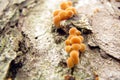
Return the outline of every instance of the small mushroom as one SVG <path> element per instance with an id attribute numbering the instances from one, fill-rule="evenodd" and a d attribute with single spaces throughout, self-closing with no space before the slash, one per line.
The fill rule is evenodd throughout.
<path id="1" fill-rule="evenodd" d="M 66 11 L 67 14 L 66 19 L 70 18 L 74 15 L 73 11 L 69 10 Z"/>
<path id="2" fill-rule="evenodd" d="M 71 35 L 75 35 L 77 30 L 75 27 L 72 27 L 69 31 L 70 36 Z"/>
<path id="3" fill-rule="evenodd" d="M 66 19 L 66 15 L 67 15 L 66 11 L 62 10 L 63 11 L 60 11 L 59 15 L 61 20 L 65 20 Z"/>
<path id="4" fill-rule="evenodd" d="M 73 5 L 71 1 L 69 1 L 66 3 L 70 6 L 72 6 Z"/>
<path id="5" fill-rule="evenodd" d="M 72 44 L 76 43 L 80 44 L 82 42 L 80 38 L 77 36 L 73 36 L 70 40 L 71 45 Z"/>
<path id="6" fill-rule="evenodd" d="M 66 8 L 66 10 L 70 10 L 73 11 L 74 14 L 77 14 L 77 12 L 75 8 L 73 7 L 70 7 Z"/>
<path id="7" fill-rule="evenodd" d="M 81 43 L 80 46 L 81 46 L 80 51 L 80 52 L 84 52 L 86 48 L 85 44 Z"/>
<path id="8" fill-rule="evenodd" d="M 76 32 L 76 33 L 78 36 L 82 34 L 81 33 L 78 29 Z"/>
<path id="9" fill-rule="evenodd" d="M 81 47 L 81 45 L 79 44 L 72 44 L 72 47 L 70 47 L 74 50 L 75 50 L 79 51 Z"/>
<path id="10" fill-rule="evenodd" d="M 68 54 L 71 50 L 71 46 L 69 45 L 65 47 L 65 50 Z"/>
<path id="11" fill-rule="evenodd" d="M 66 45 L 70 45 L 70 40 L 68 38 L 65 42 Z"/>
<path id="12" fill-rule="evenodd" d="M 83 36 L 77 36 L 81 39 L 82 43 L 84 40 Z"/>
<path id="13" fill-rule="evenodd" d="M 75 65 L 79 63 L 79 52 L 76 50 L 72 50 L 70 53 L 70 57 L 72 58 L 73 62 Z"/>
<path id="14" fill-rule="evenodd" d="M 60 26 L 60 20 L 61 20 L 59 15 L 58 15 L 54 17 L 54 23 L 57 28 L 61 27 Z"/>
<path id="15" fill-rule="evenodd" d="M 66 3 L 68 2 L 63 2 L 60 4 L 60 8 L 64 10 L 70 6 Z"/>
<path id="16" fill-rule="evenodd" d="M 68 68 L 72 68 L 74 65 L 73 61 L 71 57 L 69 57 L 66 62 L 67 62 L 67 64 Z"/>
<path id="17" fill-rule="evenodd" d="M 57 11 L 56 9 L 53 13 L 53 15 L 54 17 L 58 15 L 61 10 L 59 8 Z"/>

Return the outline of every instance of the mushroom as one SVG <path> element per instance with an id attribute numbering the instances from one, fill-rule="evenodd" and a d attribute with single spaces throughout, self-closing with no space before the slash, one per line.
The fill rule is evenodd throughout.
<path id="1" fill-rule="evenodd" d="M 81 43 L 80 47 L 81 45 L 80 52 L 84 52 L 86 48 L 85 44 Z"/>
<path id="2" fill-rule="evenodd" d="M 77 30 L 75 27 L 71 27 L 73 28 L 70 28 L 69 33 L 71 35 L 75 35 Z"/>
<path id="3" fill-rule="evenodd" d="M 54 17 L 58 15 L 61 10 L 59 8 L 57 11 L 56 9 L 53 13 L 53 15 Z"/>
<path id="4" fill-rule="evenodd" d="M 66 62 L 67 62 L 67 64 L 68 68 L 72 68 L 74 65 L 73 61 L 71 57 L 69 57 Z"/>
<path id="5" fill-rule="evenodd" d="M 69 45 L 65 47 L 65 50 L 68 54 L 71 50 L 71 46 Z"/>
<path id="6" fill-rule="evenodd" d="M 77 36 L 73 36 L 70 40 L 71 45 L 72 44 L 76 43 L 80 44 L 82 42 L 80 38 Z"/>
<path id="7" fill-rule="evenodd" d="M 72 44 L 71 48 L 74 50 L 80 51 L 79 50 L 81 49 L 81 45 L 79 44 Z"/>
<path id="8" fill-rule="evenodd" d="M 70 53 L 70 57 L 72 58 L 73 62 L 75 65 L 79 63 L 79 52 L 76 50 L 72 50 Z"/>
<path id="9" fill-rule="evenodd" d="M 54 20 L 54 22 L 55 26 L 59 28 L 60 24 L 60 20 L 61 20 L 59 15 L 58 15 L 56 16 L 55 16 L 53 20 Z"/>
<path id="10" fill-rule="evenodd" d="M 66 45 L 70 45 L 70 40 L 68 38 L 65 42 Z"/>
<path id="11" fill-rule="evenodd" d="M 83 36 L 81 36 L 81 32 L 78 30 L 76 29 L 78 28 L 72 27 L 69 31 L 69 35 L 66 41 L 65 42 L 66 47 L 65 45 L 65 50 L 68 54 L 69 53 L 70 56 L 67 61 L 67 64 L 69 68 L 72 68 L 73 66 L 78 64 L 80 59 L 79 56 L 79 51 L 82 52 L 84 52 L 86 48 L 85 44 L 82 43 L 84 40 Z"/>
<path id="12" fill-rule="evenodd" d="M 60 8 L 62 9 L 58 9 L 53 12 L 54 22 L 55 26 L 58 28 L 60 28 L 60 22 L 64 20 L 66 20 L 72 17 L 74 17 L 72 16 L 76 14 L 76 10 L 73 6 L 72 8 L 72 2 L 70 1 L 66 1 L 68 2 L 63 2 L 60 4 Z M 58 18 L 59 15 L 60 18 Z M 56 16 L 57 16 L 57 17 L 56 18 Z"/>

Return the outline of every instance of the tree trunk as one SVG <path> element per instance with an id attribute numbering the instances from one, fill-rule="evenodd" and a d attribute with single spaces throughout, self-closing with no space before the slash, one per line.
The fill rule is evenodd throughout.
<path id="1" fill-rule="evenodd" d="M 53 18 L 52 14 L 54 10 L 58 9 L 61 2 L 66 0 L 9 0 L 1 0 L 0 3 L 1 8 L 0 9 L 0 80 L 65 80 L 65 76 L 70 75 L 76 80 L 97 80 L 96 77 L 100 80 L 120 80 L 120 1 L 118 0 L 72 0 L 74 6 L 77 10 L 78 15 L 73 17 L 69 20 L 65 21 L 66 27 L 65 26 L 66 31 L 63 29 L 56 29 L 53 23 L 52 18 Z M 67 27 L 73 26 L 81 30 L 82 34 L 85 39 L 84 43 L 86 44 L 87 48 L 85 52 L 81 55 L 80 59 L 80 63 L 71 69 L 67 68 L 66 62 L 67 54 L 64 49 L 65 45 L 64 46 L 64 42 L 67 38 L 65 37 L 68 36 L 68 31 Z"/>

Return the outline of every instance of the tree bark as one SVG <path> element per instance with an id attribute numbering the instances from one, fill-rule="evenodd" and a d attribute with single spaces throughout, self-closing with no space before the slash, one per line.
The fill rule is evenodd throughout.
<path id="1" fill-rule="evenodd" d="M 113 0 L 72 0 L 74 6 L 77 10 L 78 14 L 70 19 L 65 21 L 62 25 L 65 26 L 64 29 L 56 29 L 53 23 L 52 18 L 53 18 L 52 14 L 54 10 L 59 9 L 59 6 L 62 1 L 60 0 L 1 0 L 0 3 L 1 8 L 0 9 L 0 66 L 0 80 L 10 80 L 8 79 L 17 80 L 65 80 L 65 76 L 70 75 L 76 79 L 74 80 L 95 80 L 96 74 L 100 80 L 120 80 L 120 2 Z M 80 59 L 80 63 L 72 69 L 68 69 L 66 65 L 67 54 L 64 49 L 65 45 L 64 46 L 64 42 L 67 38 L 65 37 L 68 36 L 68 27 L 73 26 L 80 30 L 85 39 L 84 43 L 86 44 L 87 48 L 85 52 L 81 55 Z"/>

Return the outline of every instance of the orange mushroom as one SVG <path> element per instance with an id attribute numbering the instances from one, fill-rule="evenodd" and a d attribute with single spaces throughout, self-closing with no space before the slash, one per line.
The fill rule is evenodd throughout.
<path id="1" fill-rule="evenodd" d="M 66 62 L 67 62 L 67 64 L 68 68 L 72 68 L 74 65 L 73 61 L 71 57 L 69 57 Z"/>
<path id="2" fill-rule="evenodd" d="M 84 40 L 83 36 L 77 36 L 81 39 L 82 43 Z"/>
<path id="3" fill-rule="evenodd" d="M 71 48 L 73 49 L 71 50 L 78 50 L 76 51 L 80 50 L 81 46 L 80 44 L 72 44 Z"/>
<path id="4" fill-rule="evenodd" d="M 80 51 L 80 52 L 84 52 L 86 48 L 85 44 L 81 43 L 80 46 L 81 46 Z"/>
<path id="5" fill-rule="evenodd" d="M 68 37 L 69 41 L 74 35 L 69 35 Z"/>
<path id="6" fill-rule="evenodd" d="M 61 21 L 60 16 L 55 16 L 54 19 L 54 23 L 56 27 L 59 27 L 60 25 L 60 19 Z"/>
<path id="7" fill-rule="evenodd" d="M 66 3 L 68 2 L 63 2 L 60 4 L 60 8 L 64 10 L 70 6 Z"/>
<path id="8" fill-rule="evenodd" d="M 73 11 L 69 10 L 67 12 L 66 10 L 67 16 L 66 17 L 67 19 L 72 17 L 74 15 Z"/>
<path id="9" fill-rule="evenodd" d="M 73 62 L 75 65 L 79 63 L 79 52 L 75 50 L 74 50 L 70 52 L 70 56 L 73 60 Z"/>
<path id="10" fill-rule="evenodd" d="M 75 8 L 73 7 L 70 7 L 66 8 L 66 11 L 69 10 L 73 11 L 74 14 L 77 14 L 77 12 Z"/>
<path id="11" fill-rule="evenodd" d="M 61 10 L 59 8 L 57 11 L 56 9 L 53 13 L 53 15 L 54 17 L 58 15 Z"/>
<path id="12" fill-rule="evenodd" d="M 65 47 L 65 50 L 68 54 L 71 50 L 71 46 L 69 45 Z"/>
<path id="13" fill-rule="evenodd" d="M 71 35 L 75 35 L 77 30 L 75 27 L 72 27 L 69 31 L 70 36 Z"/>
<path id="14" fill-rule="evenodd" d="M 65 20 L 66 19 L 66 15 L 67 15 L 66 11 L 62 10 L 63 11 L 60 11 L 59 15 L 61 20 Z"/>
<path id="15" fill-rule="evenodd" d="M 70 45 L 70 40 L 68 38 L 65 42 L 66 45 Z"/>
<path id="16" fill-rule="evenodd" d="M 66 3 L 70 6 L 72 6 L 72 2 L 70 1 L 69 1 Z"/>
<path id="17" fill-rule="evenodd" d="M 81 33 L 78 29 L 76 32 L 76 33 L 78 36 L 82 34 Z"/>
<path id="18" fill-rule="evenodd" d="M 70 57 L 68 58 L 67 63 L 68 67 L 71 68 L 75 65 L 79 63 L 79 51 L 82 52 L 84 52 L 86 48 L 85 44 L 82 43 L 84 39 L 81 35 L 81 33 L 78 29 L 77 31 L 77 28 L 73 27 L 69 30 L 69 35 L 66 41 L 65 42 L 66 45 L 65 50 L 68 54 L 69 52 Z"/>
<path id="19" fill-rule="evenodd" d="M 77 13 L 75 8 L 73 7 L 72 6 L 72 2 L 70 1 L 66 1 L 68 2 L 63 2 L 60 4 L 60 8 L 62 9 L 55 10 L 53 13 L 54 21 L 55 26 L 58 28 L 60 28 L 60 22 L 63 20 L 69 19 L 70 18 Z M 57 16 L 57 17 L 56 18 L 56 16 Z M 59 17 L 58 18 L 58 16 L 59 16 Z"/>
<path id="20" fill-rule="evenodd" d="M 81 39 L 77 36 L 73 36 L 70 40 L 71 45 L 72 44 L 76 43 L 80 44 L 81 43 Z"/>

